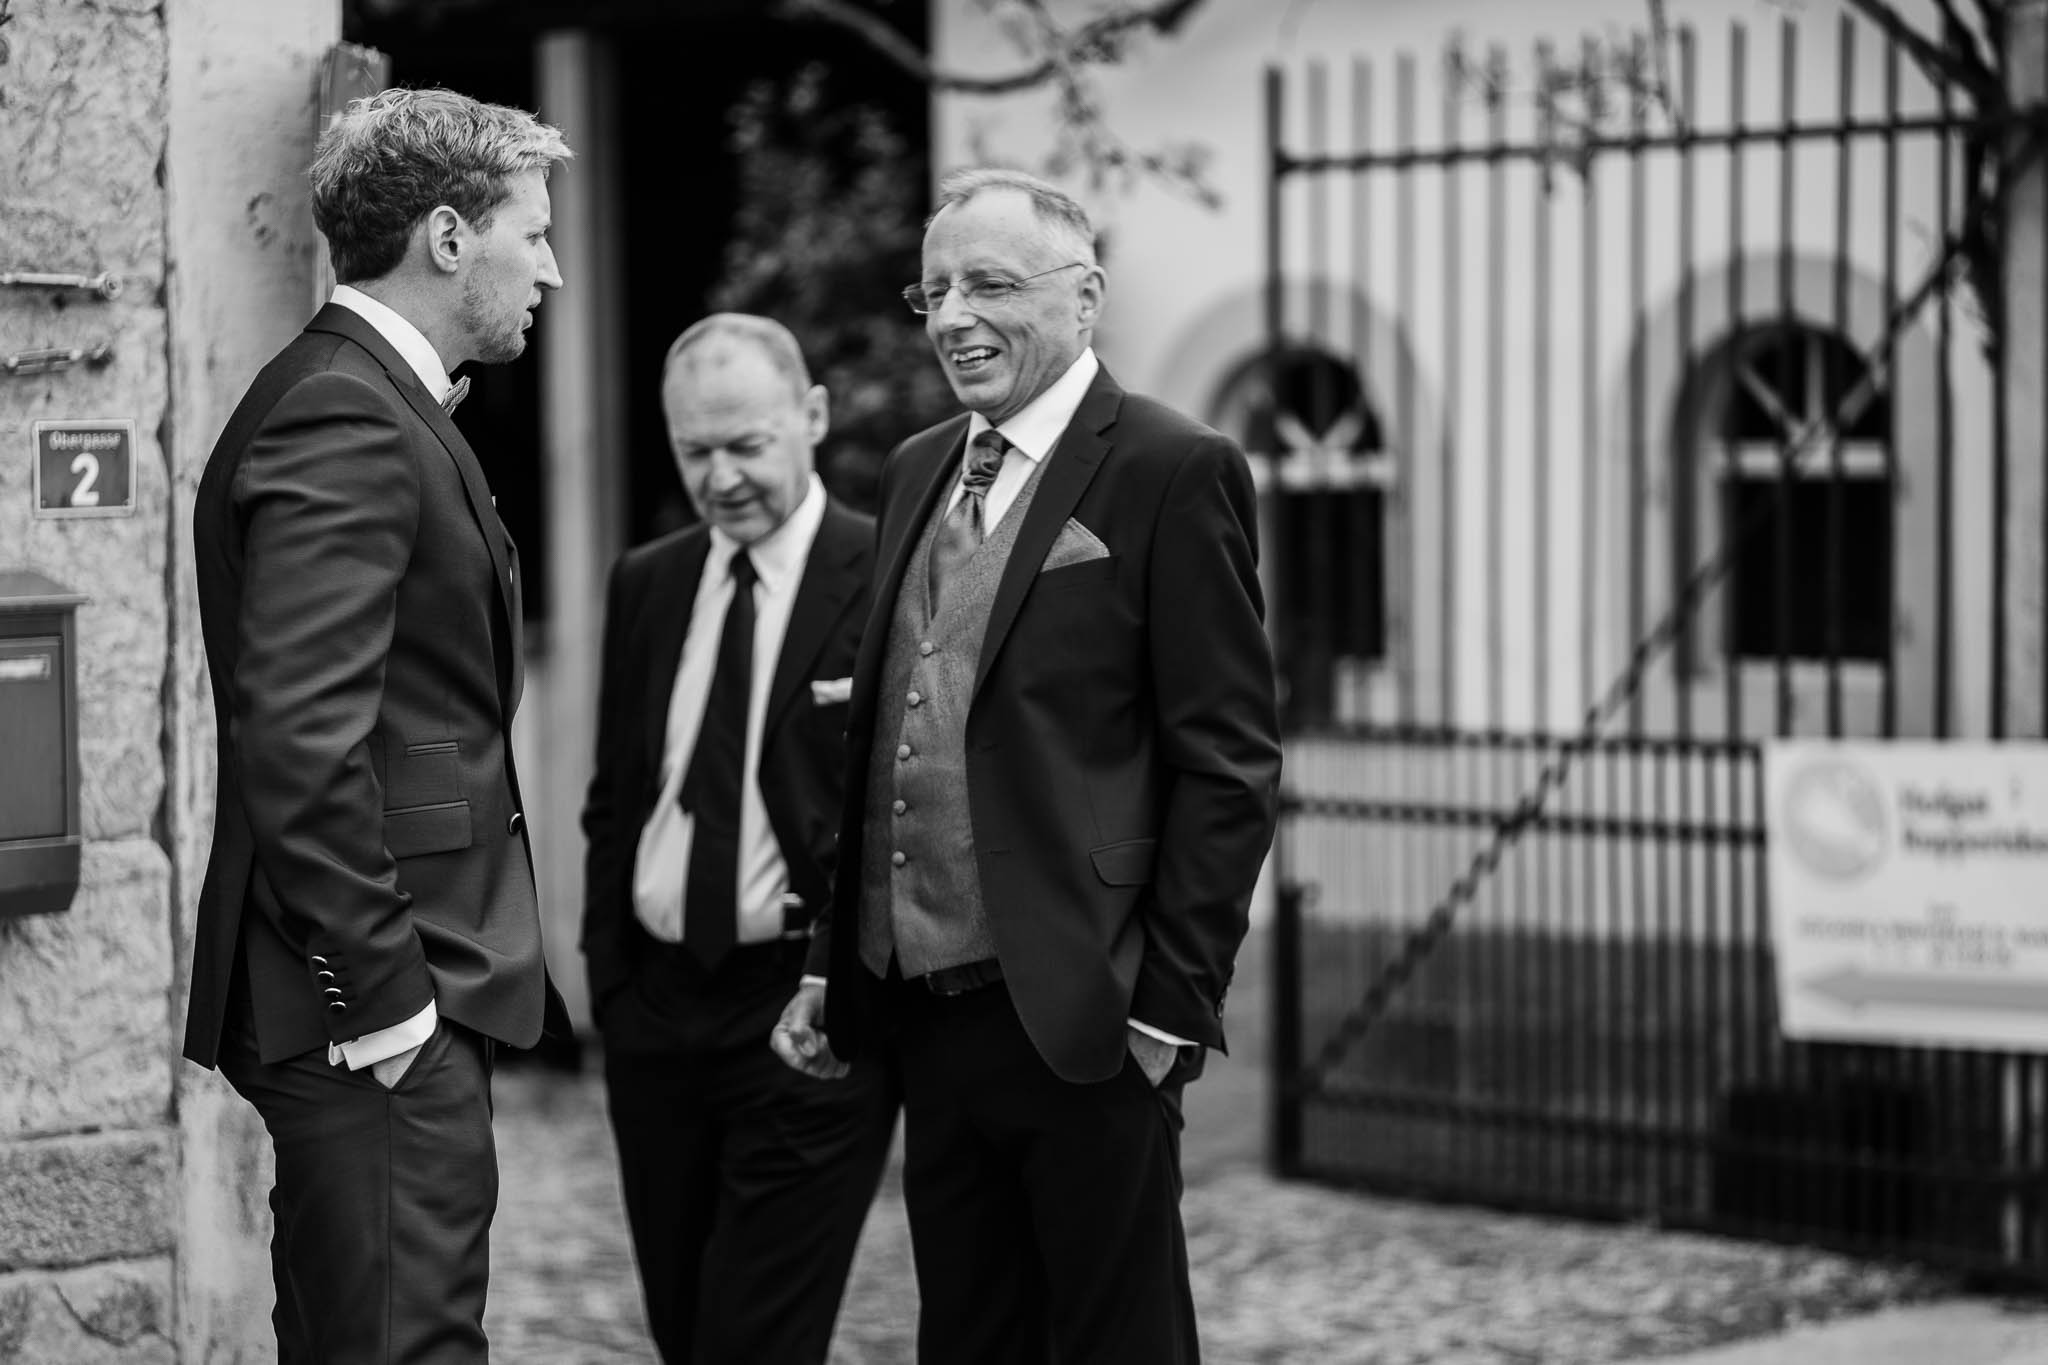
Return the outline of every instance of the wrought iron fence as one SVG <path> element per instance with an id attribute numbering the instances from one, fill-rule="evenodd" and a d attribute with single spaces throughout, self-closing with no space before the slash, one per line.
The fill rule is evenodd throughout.
<path id="1" fill-rule="evenodd" d="M 2014 455 L 1988 268 L 1984 158 L 2033 156 L 2039 118 L 1956 111 L 1950 93 L 1848 21 L 1802 51 L 1799 29 L 1675 35 L 1664 102 L 1636 91 L 1613 126 L 1560 135 L 1555 107 L 1522 110 L 1497 77 L 1474 95 L 1468 55 L 1438 73 L 1439 137 L 1420 139 L 1420 69 L 1409 58 L 1269 77 L 1269 387 L 1260 460 L 1290 727 L 1276 927 L 1274 1152 L 1283 1172 L 1453 1197 L 1851 1246 L 2027 1275 L 2048 1262 L 2048 1067 L 2038 1055 L 1789 1042 L 1778 1031 L 1762 868 L 1760 740 L 1769 736 L 1997 736 L 2037 706 L 2009 696 L 2004 486 Z M 1775 60 L 1775 98 L 1753 98 L 1752 54 Z M 1558 58 L 1539 47 L 1529 68 L 1544 89 Z"/>

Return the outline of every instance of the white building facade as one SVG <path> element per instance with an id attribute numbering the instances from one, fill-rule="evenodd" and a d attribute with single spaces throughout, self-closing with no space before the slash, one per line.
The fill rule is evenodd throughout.
<path id="1" fill-rule="evenodd" d="M 1187 141 L 1206 147 L 1222 207 L 1211 212 L 1156 182 L 1083 191 L 1103 221 L 1111 299 L 1099 345 L 1117 376 L 1245 439 L 1264 475 L 1276 629 L 1318 637 L 1291 661 L 1300 719 L 1570 731 L 1717 546 L 1742 481 L 1775 483 L 1773 433 L 1830 416 L 1962 220 L 1963 137 L 1934 126 L 1969 112 L 1839 5 L 1677 0 L 1667 41 L 1649 42 L 1643 1 L 1285 4 L 1209 0 L 1175 37 L 1152 41 L 1102 78 L 1111 123 L 1137 149 Z M 1991 733 L 1992 614 L 1942 610 L 1991 593 L 1993 390 L 1979 311 L 1965 288 L 1921 305 L 1876 374 L 1877 400 L 1840 442 L 1841 495 L 1794 490 L 1798 527 L 1838 517 L 1836 551 L 1744 558 L 1655 667 L 1634 725 L 1699 734 L 1829 733 Z M 953 97 L 938 104 L 937 166 L 992 156 L 1030 165 L 1051 145 L 1046 106 Z M 1540 71 L 1581 63 L 1589 40 L 1603 51 L 1610 109 L 1592 131 L 1608 145 L 1583 156 L 1585 98 L 1567 95 L 1546 131 L 1536 94 Z M 999 70 L 1008 50 L 971 5 L 940 5 L 935 46 L 949 67 Z M 1267 70 L 1278 72 L 1279 144 L 1289 156 L 1370 157 L 1367 168 L 1285 176 L 1270 239 Z M 1796 602 L 1781 650 L 1763 571 L 1794 577 L 1832 558 L 1847 581 Z M 1637 116 L 1618 61 L 1636 38 L 1670 93 Z M 1278 274 L 1282 396 L 1267 395 L 1269 247 Z M 1820 437 L 1800 478 L 1834 474 L 1836 442 Z M 1291 545 L 1321 518 L 1330 526 L 1312 565 Z M 1498 98 L 1481 71 L 1498 62 Z"/>

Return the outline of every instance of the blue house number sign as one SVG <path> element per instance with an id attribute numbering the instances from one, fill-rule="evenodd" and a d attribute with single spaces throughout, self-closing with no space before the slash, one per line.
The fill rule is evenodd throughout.
<path id="1" fill-rule="evenodd" d="M 46 518 L 132 515 L 135 509 L 134 453 L 135 449 L 134 423 L 126 420 L 37 421 L 32 428 L 35 516 Z"/>

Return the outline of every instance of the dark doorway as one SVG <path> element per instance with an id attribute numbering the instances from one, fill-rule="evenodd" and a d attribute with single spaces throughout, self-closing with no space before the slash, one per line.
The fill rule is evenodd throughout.
<path id="1" fill-rule="evenodd" d="M 447 86 L 484 99 L 535 110 L 534 47 L 542 33 L 576 27 L 611 39 L 616 48 L 625 223 L 626 451 L 591 454 L 626 461 L 626 542 L 633 545 L 687 522 L 688 513 L 667 447 L 658 391 L 662 360 L 673 337 L 709 309 L 709 297 L 723 274 L 738 201 L 739 165 L 732 147 L 730 113 L 758 83 L 784 84 L 808 66 L 825 69 L 824 98 L 836 106 L 863 104 L 880 109 L 918 157 L 909 173 L 927 179 L 928 94 L 922 85 L 837 26 L 777 19 L 766 6 L 738 0 L 594 0 L 572 5 L 553 0 L 359 0 L 346 14 L 345 37 L 388 53 L 397 84 Z M 516 364 L 478 376 L 462 415 L 465 432 L 485 455 L 502 512 L 528 566 L 527 615 L 545 620 L 550 606 L 540 595 L 547 548 L 540 485 L 540 353 L 549 343 L 544 307 L 529 352 Z M 878 10 L 921 47 L 927 38 L 923 4 L 880 1 Z"/>

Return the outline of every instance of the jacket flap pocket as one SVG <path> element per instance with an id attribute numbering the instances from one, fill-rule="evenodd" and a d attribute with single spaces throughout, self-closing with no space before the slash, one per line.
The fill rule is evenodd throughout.
<path id="1" fill-rule="evenodd" d="M 1118 886 L 1143 885 L 1151 880 L 1157 843 L 1154 838 L 1141 838 L 1109 844 L 1091 850 L 1090 855 L 1098 876 L 1105 884 Z"/>
<path id="2" fill-rule="evenodd" d="M 458 743 L 453 741 L 407 745 L 403 751 L 387 750 L 383 781 L 384 799 L 390 809 L 407 809 L 459 802 L 465 797 L 461 781 L 461 757 Z"/>
<path id="3" fill-rule="evenodd" d="M 465 849 L 472 844 L 470 805 L 466 800 L 384 811 L 384 840 L 386 848 L 395 859 Z"/>

